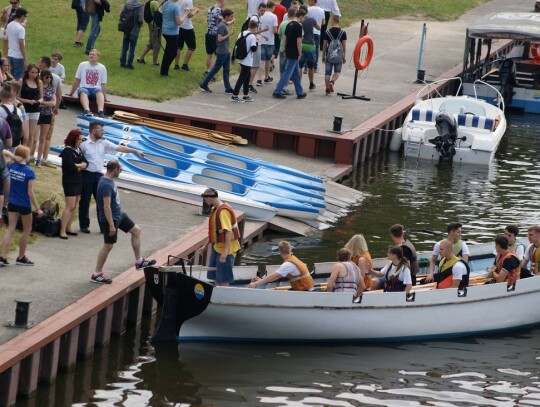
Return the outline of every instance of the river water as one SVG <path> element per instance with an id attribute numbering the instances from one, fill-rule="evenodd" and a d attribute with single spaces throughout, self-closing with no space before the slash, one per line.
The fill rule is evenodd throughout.
<path id="1" fill-rule="evenodd" d="M 540 406 L 540 329 L 497 335 L 443 341 L 347 346 L 293 346 L 194 344 L 152 347 L 147 341 L 156 320 L 148 319 L 140 326 L 113 340 L 108 348 L 96 350 L 93 358 L 78 365 L 75 371 L 60 374 L 55 387 L 39 389 L 36 399 L 18 402 L 18 406 L 244 406 L 437 406 Z M 362 166 L 345 183 L 364 192 L 366 196 L 361 205 L 334 227 L 307 238 L 286 237 L 295 245 L 295 253 L 310 265 L 314 262 L 333 260 L 336 251 L 355 233 L 364 233 L 373 256 L 383 256 L 389 244 L 387 228 L 396 222 L 404 224 L 410 238 L 420 250 L 430 250 L 434 242 L 444 236 L 446 223 L 462 221 L 464 236 L 470 244 L 490 241 L 506 224 L 517 223 L 524 231 L 531 223 L 540 223 L 540 214 L 536 198 L 540 172 L 537 159 L 540 148 L 540 116 L 514 115 L 509 118 L 509 128 L 489 169 L 471 167 L 443 166 L 401 159 L 394 153 L 382 154 Z M 242 258 L 242 264 L 279 263 L 274 249 L 283 236 L 270 236 L 249 249 Z"/>

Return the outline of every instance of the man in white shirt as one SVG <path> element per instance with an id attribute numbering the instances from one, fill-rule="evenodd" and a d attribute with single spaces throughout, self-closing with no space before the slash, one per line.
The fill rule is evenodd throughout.
<path id="1" fill-rule="evenodd" d="M 79 204 L 79 222 L 81 233 L 90 233 L 89 226 L 90 224 L 89 211 L 90 202 L 92 195 L 96 198 L 97 187 L 99 180 L 103 175 L 102 171 L 106 154 L 115 154 L 118 152 L 135 153 L 144 159 L 144 154 L 140 151 L 129 147 L 115 144 L 103 138 L 104 131 L 102 122 L 92 121 L 89 126 L 89 136 L 87 140 L 80 144 L 80 148 L 88 162 L 88 166 L 83 172 L 83 180 L 81 198 Z"/>
<path id="2" fill-rule="evenodd" d="M 99 63 L 100 52 L 93 48 L 88 55 L 88 61 L 80 63 L 77 70 L 73 84 L 68 96 L 72 96 L 77 89 L 81 105 L 86 116 L 91 117 L 92 113 L 89 106 L 91 97 L 95 97 L 96 103 L 98 107 L 98 113 L 99 117 L 105 117 L 104 112 L 104 105 L 106 98 L 107 70 L 103 64 Z"/>
<path id="3" fill-rule="evenodd" d="M 321 26 L 320 41 L 320 50 L 322 51 L 323 47 L 323 43 L 324 35 L 326 31 L 330 18 L 331 13 L 334 15 L 341 16 L 340 10 L 336 0 L 318 0 L 318 4 L 325 12 L 325 25 Z"/>
<path id="4" fill-rule="evenodd" d="M 269 75 L 272 59 L 274 55 L 275 35 L 278 30 L 278 21 L 277 16 L 273 13 L 275 6 L 274 1 L 268 1 L 266 10 L 260 18 L 260 27 L 264 28 L 268 27 L 268 32 L 263 36 L 262 36 L 259 44 L 261 49 L 261 63 L 264 68 L 264 83 L 270 83 L 273 79 Z M 261 81 L 259 78 L 257 85 L 261 85 Z"/>
<path id="5" fill-rule="evenodd" d="M 266 5 L 268 0 L 247 0 L 247 5 L 248 13 L 247 17 L 248 19 L 253 16 L 256 16 L 258 13 L 258 9 L 260 4 L 262 4 Z"/>
<path id="6" fill-rule="evenodd" d="M 17 8 L 15 15 L 15 19 L 7 25 L 6 32 L 8 40 L 8 56 L 11 68 L 11 72 L 15 80 L 20 80 L 22 77 L 28 63 L 25 44 L 25 26 L 23 25 L 27 16 L 27 11 L 23 8 Z"/>
<path id="7" fill-rule="evenodd" d="M 465 242 L 461 240 L 462 229 L 462 225 L 456 222 L 448 224 L 447 229 L 447 240 L 451 242 L 453 246 L 454 255 L 460 258 L 465 262 L 468 262 L 469 250 Z M 435 270 L 436 264 L 440 254 L 440 246 L 441 242 L 437 242 L 434 246 L 432 257 L 430 261 L 430 271 L 428 277 L 426 277 L 426 282 L 432 281 Z M 443 257 L 442 253 L 440 257 Z"/>
<path id="8" fill-rule="evenodd" d="M 309 0 L 308 3 L 309 4 L 308 11 L 308 16 L 314 18 L 316 22 L 321 28 L 326 25 L 325 13 L 323 9 L 319 6 L 317 0 Z M 316 46 L 315 52 L 315 56 L 314 71 L 318 73 L 318 65 L 320 44 L 322 43 L 321 38 L 321 30 L 314 28 L 313 35 Z"/>

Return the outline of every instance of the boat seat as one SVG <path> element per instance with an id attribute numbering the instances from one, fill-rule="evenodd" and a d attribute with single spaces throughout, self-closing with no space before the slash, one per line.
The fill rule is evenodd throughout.
<path id="1" fill-rule="evenodd" d="M 439 112 L 429 109 L 413 109 L 412 112 L 412 120 L 415 121 L 419 121 L 434 122 L 436 117 Z"/>
<path id="2" fill-rule="evenodd" d="M 458 126 L 478 128 L 487 130 L 492 131 L 495 123 L 494 119 L 491 119 L 484 116 L 480 116 L 469 114 L 458 114 L 457 118 L 458 120 Z"/>

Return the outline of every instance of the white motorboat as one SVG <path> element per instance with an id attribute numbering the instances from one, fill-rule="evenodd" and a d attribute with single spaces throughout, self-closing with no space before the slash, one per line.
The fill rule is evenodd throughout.
<path id="1" fill-rule="evenodd" d="M 429 96 L 424 100 L 419 99 L 406 117 L 402 127 L 395 132 L 391 144 L 391 150 L 398 151 L 403 144 L 404 156 L 420 159 L 431 160 L 437 162 L 449 162 L 482 165 L 489 165 L 506 130 L 507 123 L 504 113 L 504 102 L 500 96 L 500 106 L 495 106 L 479 98 L 459 95 L 461 88 L 461 78 L 451 78 L 441 80 L 427 85 L 417 95 L 424 94 L 427 88 Z M 433 97 L 429 88 L 437 84 L 449 80 L 459 81 L 459 85 L 455 96 L 444 96 Z"/>
<path id="2" fill-rule="evenodd" d="M 540 14 L 532 12 L 500 12 L 486 15 L 467 27 L 463 68 L 464 89 L 462 94 L 479 97 L 495 105 L 499 95 L 494 88 L 499 89 L 508 108 L 516 108 L 528 113 L 540 113 Z M 496 58 L 483 58 L 490 55 L 493 40 L 514 40 L 510 50 L 498 54 Z M 475 82 L 482 78 L 485 82 Z"/>

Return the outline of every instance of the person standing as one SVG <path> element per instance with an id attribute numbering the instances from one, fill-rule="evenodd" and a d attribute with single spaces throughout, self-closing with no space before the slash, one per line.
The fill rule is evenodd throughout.
<path id="1" fill-rule="evenodd" d="M 234 261 L 236 254 L 240 248 L 240 231 L 236 220 L 236 216 L 234 210 L 229 204 L 222 202 L 219 198 L 218 192 L 215 189 L 207 188 L 202 195 L 204 203 L 212 207 L 212 209 L 209 219 L 209 229 L 208 244 L 212 244 L 209 266 L 216 269 L 207 272 L 207 278 L 214 281 L 217 286 L 227 286 L 234 281 L 233 270 Z M 206 250 L 205 246 L 201 251 Z"/>
<path id="2" fill-rule="evenodd" d="M 292 17 L 290 22 L 286 27 L 283 39 L 285 43 L 285 54 L 286 60 L 284 70 L 276 87 L 272 95 L 274 98 L 285 99 L 286 95 L 282 92 L 290 79 L 294 85 L 296 94 L 298 99 L 302 99 L 307 96 L 302 87 L 300 78 L 299 63 L 300 56 L 302 55 L 302 27 L 301 23 L 307 13 L 303 10 L 298 10 L 294 17 Z"/>
<path id="3" fill-rule="evenodd" d="M 86 12 L 85 8 L 86 4 L 86 0 L 72 0 L 72 7 L 76 12 L 77 21 L 76 28 L 77 29 L 76 34 L 76 38 L 73 44 L 73 46 L 80 49 L 83 45 L 82 41 L 83 37 L 88 25 L 90 17 L 88 13 Z"/>
<path id="4" fill-rule="evenodd" d="M 38 204 L 33 191 L 33 183 L 36 177 L 34 172 L 27 163 L 30 151 L 28 147 L 20 145 L 16 149 L 13 155 L 8 150 L 3 150 L 4 157 L 13 159 L 15 161 L 8 165 L 9 173 L 11 182 L 9 194 L 8 212 L 9 226 L 3 238 L 2 256 L 0 258 L 0 267 L 9 265 L 7 258 L 10 241 L 20 216 L 23 228 L 19 244 L 19 253 L 16 261 L 16 265 L 29 266 L 35 265 L 26 255 L 26 250 L 32 227 L 32 208 L 34 208 L 38 217 L 42 216 L 43 213 Z"/>
<path id="5" fill-rule="evenodd" d="M 120 66 L 129 69 L 134 69 L 133 63 L 138 37 L 139 37 L 140 29 L 144 21 L 144 6 L 137 0 L 127 0 L 127 1 L 124 7 L 128 9 L 132 9 L 134 12 L 134 22 L 132 30 L 129 32 L 124 32 L 120 60 Z"/>
<path id="6" fill-rule="evenodd" d="M 316 86 L 314 82 L 314 72 L 316 51 L 315 50 L 317 47 L 314 38 L 314 29 L 320 29 L 320 26 L 312 16 L 306 15 L 301 24 L 303 29 L 302 48 L 302 55 L 299 62 L 300 74 L 302 76 L 302 69 L 308 74 L 309 84 L 309 91 L 315 90 Z M 301 9 L 307 13 L 307 7 L 302 4 Z"/>
<path id="7" fill-rule="evenodd" d="M 256 52 L 258 46 L 255 34 L 257 30 L 258 25 L 257 21 L 250 20 L 248 26 L 248 30 L 244 31 L 239 34 L 239 38 L 242 36 L 246 37 L 245 42 L 247 53 L 246 57 L 238 61 L 240 66 L 240 72 L 231 97 L 231 101 L 236 102 L 252 102 L 254 99 L 249 95 L 250 87 L 249 83 L 250 81 L 251 69 L 253 61 L 253 53 Z M 239 94 L 241 87 L 244 95 L 242 99 L 239 98 Z M 233 55 L 232 64 L 235 60 Z"/>
<path id="8" fill-rule="evenodd" d="M 79 148 L 84 139 L 81 131 L 77 129 L 70 131 L 64 142 L 65 147 L 59 155 L 62 160 L 62 184 L 66 202 L 64 211 L 61 216 L 61 227 L 59 235 L 60 239 L 68 239 L 68 236 L 77 236 L 77 232 L 72 232 L 71 227 L 75 210 L 80 200 L 82 189 L 83 171 L 88 167 L 88 162 Z"/>
<path id="9" fill-rule="evenodd" d="M 234 12 L 230 9 L 225 9 L 223 12 L 223 21 L 220 22 L 217 28 L 217 35 L 216 39 L 217 43 L 216 54 L 216 61 L 212 68 L 207 74 L 204 80 L 199 86 L 201 91 L 211 93 L 211 91 L 208 87 L 209 82 L 211 81 L 221 68 L 223 68 L 223 82 L 225 89 L 225 94 L 233 94 L 233 89 L 229 83 L 230 65 L 230 59 L 231 57 L 229 45 L 229 38 L 237 32 L 233 26 L 229 32 L 228 27 L 234 20 Z"/>
<path id="10" fill-rule="evenodd" d="M 320 44 L 322 43 L 321 38 L 321 29 L 323 25 L 326 25 L 325 14 L 324 10 L 318 5 L 317 0 L 308 0 L 309 7 L 308 8 L 308 16 L 314 18 L 319 28 L 315 28 L 313 34 L 315 45 L 315 57 L 314 70 L 317 74 L 318 70 L 318 65 Z"/>
<path id="11" fill-rule="evenodd" d="M 104 0 L 86 0 L 85 7 L 86 5 L 86 12 L 88 13 L 91 20 L 91 30 L 87 40 L 85 54 L 89 55 L 91 51 L 95 48 L 95 42 L 96 42 L 101 30 L 101 22 L 105 12 L 110 12 L 108 1 Z"/>
<path id="12" fill-rule="evenodd" d="M 330 20 L 331 13 L 336 16 L 340 17 L 341 15 L 339 7 L 336 0 L 318 0 L 319 6 L 324 10 L 325 14 L 325 24 L 321 27 L 320 40 L 321 38 L 320 46 L 320 50 L 324 49 L 323 48 L 323 41 L 328 24 Z"/>
<path id="13" fill-rule="evenodd" d="M 33 64 L 28 64 L 22 79 L 22 84 L 20 93 L 18 99 L 23 105 L 26 113 L 25 124 L 29 130 L 28 131 L 28 140 L 26 145 L 30 148 L 30 160 L 33 161 L 34 157 L 35 148 L 38 136 L 38 127 L 37 125 L 40 113 L 39 114 L 40 100 L 42 99 L 43 91 L 42 82 L 39 76 L 39 68 Z"/>
<path id="14" fill-rule="evenodd" d="M 312 291 L 314 286 L 314 282 L 307 265 L 292 254 L 292 248 L 289 242 L 285 241 L 281 241 L 278 245 L 279 254 L 283 261 L 283 264 L 273 273 L 264 277 L 265 278 L 254 277 L 248 285 L 247 288 L 255 288 L 260 285 L 279 280 L 280 278 L 285 277 L 289 280 L 292 290 L 299 291 Z"/>
<path id="15" fill-rule="evenodd" d="M 160 77 L 168 76 L 170 66 L 177 55 L 178 49 L 178 44 L 179 26 L 184 22 L 185 16 L 181 14 L 178 4 L 178 0 L 167 0 L 162 3 L 162 19 L 163 23 L 162 28 L 162 34 L 166 42 L 166 45 L 163 54 L 160 71 Z"/>
<path id="16" fill-rule="evenodd" d="M 192 18 L 199 12 L 199 8 L 194 7 L 193 0 L 183 0 L 180 6 L 180 11 L 184 19 L 179 29 L 178 50 L 175 60 L 175 70 L 189 71 L 189 62 L 193 53 L 196 49 L 196 40 L 195 31 L 193 25 Z M 185 54 L 183 63 L 181 67 L 179 65 L 180 56 L 185 44 L 187 46 L 187 50 Z"/>
<path id="17" fill-rule="evenodd" d="M 205 35 L 205 47 L 207 56 L 206 61 L 206 70 L 204 73 L 205 77 L 212 69 L 215 62 L 213 56 L 217 54 L 218 38 L 218 28 L 224 17 L 224 12 L 223 8 L 226 0 L 217 0 L 216 3 L 207 10 L 207 31 Z M 230 25 L 235 21 L 231 20 Z"/>
<path id="18" fill-rule="evenodd" d="M 88 162 L 88 166 L 83 172 L 81 197 L 79 205 L 79 223 L 81 232 L 86 234 L 90 233 L 89 227 L 90 223 L 89 212 L 90 202 L 92 195 L 97 202 L 96 194 L 99 179 L 103 176 L 102 170 L 106 154 L 114 154 L 121 152 L 135 153 L 144 159 L 144 153 L 126 146 L 117 145 L 103 138 L 104 129 L 102 123 L 98 121 L 92 121 L 89 126 L 89 138 L 79 146 L 81 150 Z"/>
<path id="19" fill-rule="evenodd" d="M 7 25 L 15 19 L 15 15 L 18 8 L 20 8 L 20 0 L 10 0 L 10 5 L 5 7 L 2 12 L 2 15 L 0 19 L 0 23 L 1 27 L 5 30 L 7 29 Z M 6 37 L 3 41 L 2 55 L 7 55 L 8 51 L 8 38 Z"/>
<path id="20" fill-rule="evenodd" d="M 161 29 L 158 27 L 156 25 L 152 18 L 152 21 L 148 23 L 149 36 L 149 40 L 140 56 L 136 61 L 141 64 L 146 64 L 144 59 L 147 53 L 152 49 L 152 66 L 159 66 L 158 58 L 161 47 Z M 152 17 L 159 8 L 159 4 L 157 0 L 151 0 L 149 6 Z"/>
<path id="21" fill-rule="evenodd" d="M 106 166 L 106 172 L 104 176 L 100 178 L 97 190 L 96 203 L 98 207 L 98 218 L 101 228 L 104 232 L 104 244 L 98 254 L 96 266 L 95 270 L 91 277 L 91 282 L 102 284 L 109 284 L 113 281 L 104 275 L 103 268 L 110 252 L 117 241 L 118 230 L 131 234 L 131 244 L 135 259 L 135 267 L 138 269 L 149 267 L 155 264 L 156 260 L 148 260 L 141 256 L 141 228 L 133 222 L 126 213 L 122 211 L 120 200 L 116 184 L 114 181 L 119 175 L 122 170 L 120 163 L 116 160 L 109 160 Z"/>
<path id="22" fill-rule="evenodd" d="M 98 108 L 98 117 L 105 117 L 104 112 L 104 105 L 106 98 L 107 70 L 103 64 L 99 63 L 100 52 L 93 48 L 88 55 L 88 61 L 80 63 L 76 72 L 75 78 L 68 96 L 72 96 L 76 90 L 78 94 L 85 116 L 91 117 L 92 113 L 90 109 L 90 98 L 94 97 Z"/>
<path id="23" fill-rule="evenodd" d="M 20 80 L 27 66 L 28 62 L 25 43 L 26 32 L 24 24 L 27 16 L 27 11 L 23 8 L 18 8 L 15 13 L 14 20 L 7 25 L 6 32 L 8 40 L 8 56 L 11 68 L 11 72 L 15 80 Z"/>
<path id="24" fill-rule="evenodd" d="M 278 19 L 274 12 L 275 5 L 273 1 L 269 0 L 265 11 L 260 18 L 260 27 L 269 27 L 267 32 L 263 37 L 262 35 L 260 41 L 262 70 L 259 72 L 264 72 L 264 76 L 263 83 L 268 84 L 272 82 L 273 78 L 269 75 L 274 55 L 275 37 L 278 31 Z M 260 86 L 261 82 L 259 79 L 256 84 Z"/>
<path id="25" fill-rule="evenodd" d="M 42 160 L 46 143 L 46 137 L 50 129 L 54 114 L 54 109 L 56 105 L 55 94 L 55 90 L 52 84 L 52 73 L 48 70 L 42 70 L 40 73 L 40 78 L 43 85 L 42 98 L 40 99 L 39 108 L 38 129 L 37 133 L 39 136 L 36 143 L 37 147 L 36 168 L 42 168 Z"/>

